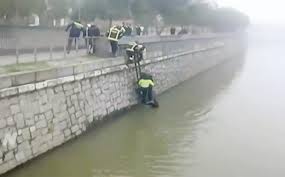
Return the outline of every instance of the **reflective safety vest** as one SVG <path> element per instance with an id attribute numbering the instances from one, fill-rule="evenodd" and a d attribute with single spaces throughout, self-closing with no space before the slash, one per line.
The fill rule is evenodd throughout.
<path id="1" fill-rule="evenodd" d="M 139 86 L 143 88 L 147 88 L 151 86 L 154 86 L 154 84 L 152 80 L 148 79 L 140 79 L 138 85 L 139 83 Z"/>
<path id="2" fill-rule="evenodd" d="M 84 26 L 81 24 L 77 22 L 73 22 L 75 26 L 79 29 L 83 28 Z"/>
<path id="3" fill-rule="evenodd" d="M 123 27 L 120 31 L 117 27 L 112 27 L 109 32 L 108 39 L 109 40 L 118 42 L 118 41 L 121 36 L 120 35 L 125 32 L 124 28 Z"/>
<path id="4" fill-rule="evenodd" d="M 129 51 L 134 52 L 135 48 L 138 44 L 135 42 L 130 42 L 128 45 L 127 49 L 125 50 Z"/>

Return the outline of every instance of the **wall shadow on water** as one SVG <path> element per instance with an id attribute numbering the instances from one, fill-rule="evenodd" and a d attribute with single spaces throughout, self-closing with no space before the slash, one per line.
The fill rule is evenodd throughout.
<path id="1" fill-rule="evenodd" d="M 117 119 L 83 136 L 78 139 L 59 148 L 26 165 L 11 172 L 4 176 L 11 177 L 74 177 L 131 176 L 151 177 L 154 176 L 180 176 L 184 169 L 191 165 L 191 147 L 195 140 L 195 129 L 206 121 L 208 121 L 206 114 L 211 111 L 216 101 L 227 89 L 237 77 L 243 68 L 244 60 L 244 56 L 239 56 L 205 72 L 166 92 L 158 97 L 161 107 L 155 110 L 144 106 L 137 106 Z"/>

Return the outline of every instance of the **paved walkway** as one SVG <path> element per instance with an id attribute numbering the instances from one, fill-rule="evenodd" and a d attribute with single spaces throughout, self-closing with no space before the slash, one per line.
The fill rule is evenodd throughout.
<path id="1" fill-rule="evenodd" d="M 0 66 L 11 65 L 19 63 L 19 64 L 28 63 L 32 63 L 36 61 L 38 62 L 47 61 L 59 60 L 66 59 L 70 59 L 72 58 L 85 56 L 87 52 L 86 49 L 80 49 L 77 53 L 74 49 L 70 54 L 64 54 L 64 51 L 58 51 L 50 53 L 51 52 L 40 52 L 36 54 L 32 53 L 26 54 L 20 54 L 18 58 L 18 63 L 17 60 L 16 54 L 12 55 L 2 56 L 0 56 Z"/>
<path id="2" fill-rule="evenodd" d="M 103 67 L 105 63 L 106 64 L 110 64 L 110 62 L 113 62 L 114 58 L 101 58 L 94 56 L 89 56 L 85 54 L 70 56 L 64 59 L 63 58 L 49 61 L 44 61 L 25 63 L 1 66 L 0 64 L 0 75 L 7 75 L 22 72 L 26 72 L 42 70 L 59 67 L 65 67 L 77 65 L 84 63 L 93 62 L 91 63 L 97 64 Z M 119 64 L 123 64 L 125 60 L 121 57 L 117 57 L 119 58 L 116 58 L 115 62 Z M 5 58 L 8 59 L 10 58 Z"/>

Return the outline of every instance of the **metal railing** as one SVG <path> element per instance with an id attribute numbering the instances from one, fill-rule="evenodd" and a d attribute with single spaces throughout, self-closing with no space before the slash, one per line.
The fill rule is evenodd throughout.
<path id="1" fill-rule="evenodd" d="M 10 42 L 15 44 L 13 48 L 1 47 L 0 50 L 0 65 L 7 65 L 23 63 L 39 62 L 46 61 L 59 60 L 78 57 L 86 55 L 89 52 L 87 42 L 90 38 L 68 38 L 65 43 L 57 44 L 59 43 L 56 44 L 52 42 L 47 42 L 46 46 L 44 47 L 23 48 L 19 44 L 15 39 L 10 39 Z"/>
<path id="2" fill-rule="evenodd" d="M 51 41 L 47 42 L 46 47 L 42 47 L 24 48 L 20 46 L 18 42 L 13 39 L 12 43 L 15 43 L 14 49 L 10 48 L 0 48 L 0 65 L 7 65 L 25 63 L 48 61 L 67 59 L 85 56 L 90 53 L 89 45 L 103 45 L 103 48 L 105 48 L 105 52 L 109 52 L 111 55 L 110 46 L 106 38 L 107 37 L 88 37 L 84 38 L 68 38 L 65 42 L 61 43 L 55 43 Z M 126 47 L 129 42 L 137 40 L 145 45 L 147 49 L 147 53 L 146 58 L 152 58 L 185 51 L 193 50 L 204 47 L 210 46 L 218 41 L 226 39 L 226 36 L 218 36 L 213 36 L 200 37 L 188 36 L 162 36 L 164 37 L 156 36 L 150 36 L 123 37 L 119 42 L 119 47 L 118 56 L 124 56 Z"/>

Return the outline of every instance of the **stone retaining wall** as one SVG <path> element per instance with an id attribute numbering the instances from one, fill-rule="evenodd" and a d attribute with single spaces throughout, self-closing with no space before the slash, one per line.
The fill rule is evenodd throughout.
<path id="1" fill-rule="evenodd" d="M 0 135 L 1 143 L 5 142 L 8 134 L 12 140 L 14 134 L 17 142 L 13 145 L 12 141 L 6 146 L 0 144 L 0 174 L 4 173 L 62 144 L 75 137 L 80 135 L 97 122 L 103 119 L 110 114 L 128 107 L 137 104 L 136 95 L 134 91 L 135 85 L 135 73 L 134 68 L 127 68 L 126 65 L 117 63 L 111 64 L 102 69 L 98 68 L 93 70 L 82 70 L 82 72 L 70 73 L 70 75 L 50 80 L 40 80 L 34 83 L 30 83 L 0 90 Z M 210 46 L 192 51 L 185 51 L 144 60 L 142 66 L 142 70 L 153 74 L 156 84 L 155 89 L 157 93 L 161 93 L 166 90 L 219 63 L 229 58 L 239 51 L 234 39 L 228 40 L 221 46 Z"/>

